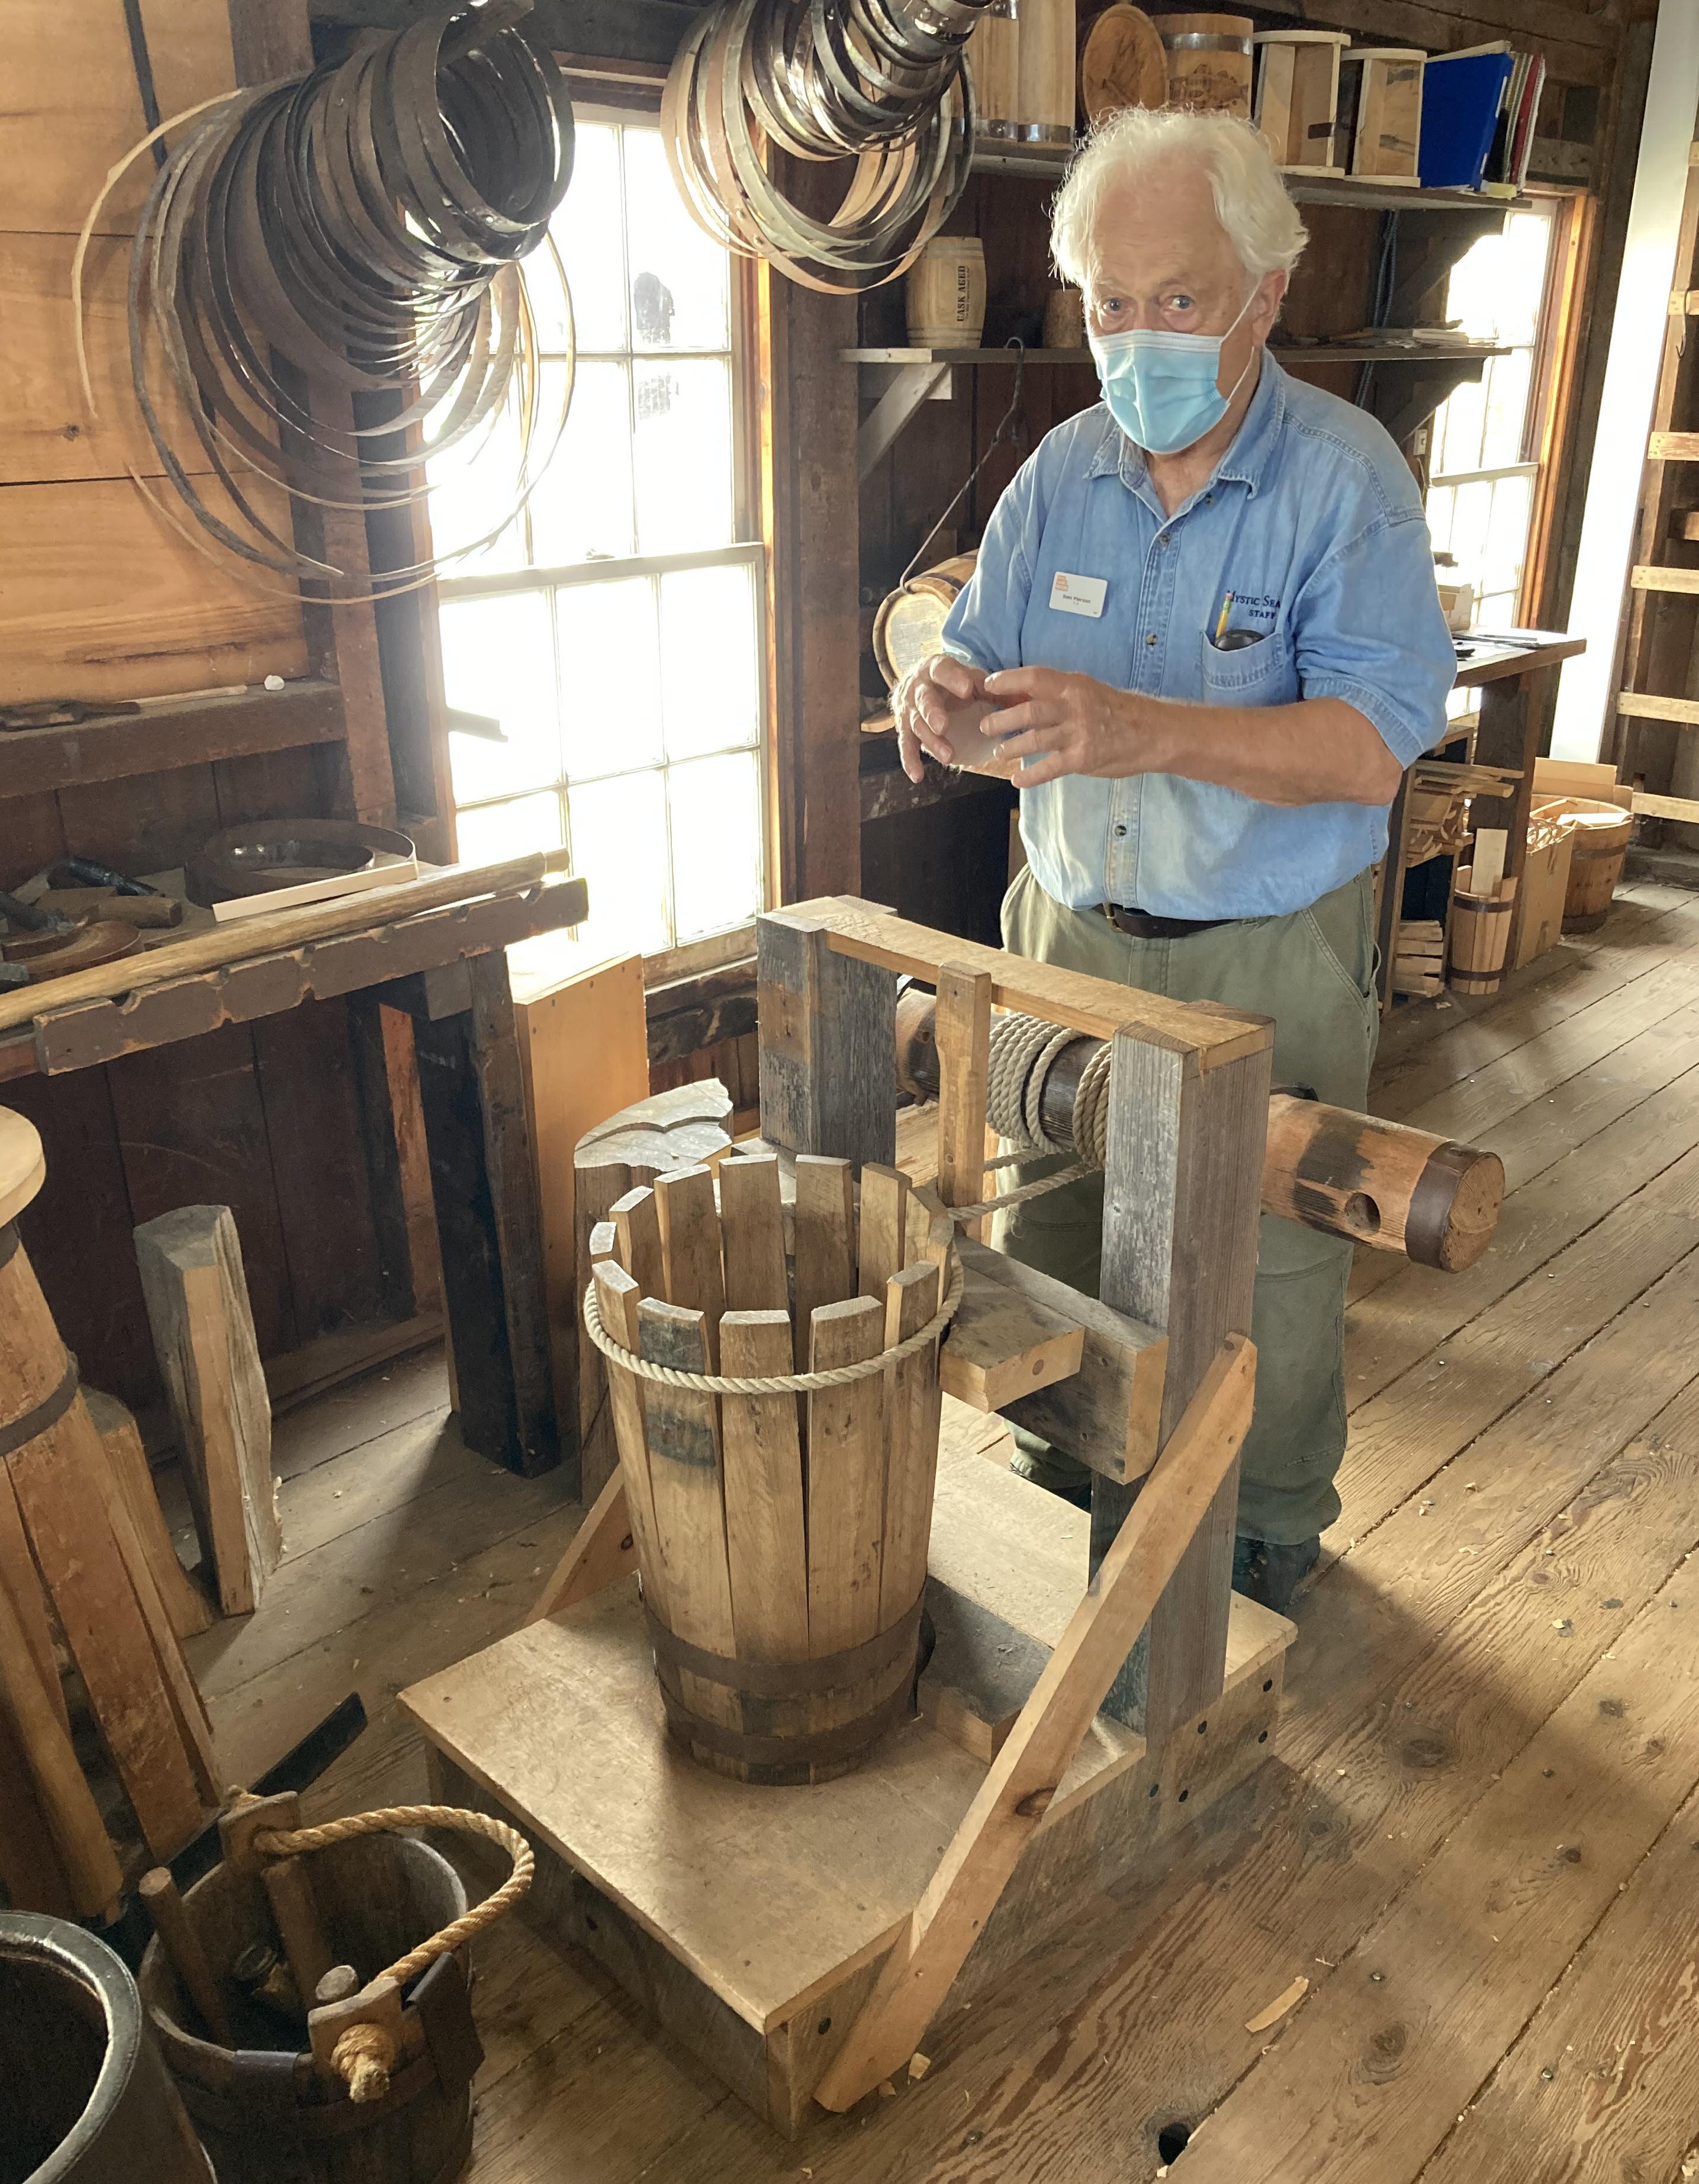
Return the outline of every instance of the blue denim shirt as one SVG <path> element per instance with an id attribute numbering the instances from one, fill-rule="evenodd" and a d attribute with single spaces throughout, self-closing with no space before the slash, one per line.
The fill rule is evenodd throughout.
<path id="1" fill-rule="evenodd" d="M 1452 642 L 1438 602 L 1429 536 L 1415 481 L 1384 429 L 1363 410 L 1288 376 L 1267 354 L 1244 423 L 1209 482 L 1171 518 L 1166 515 L 1142 458 L 1100 404 L 1049 433 L 998 502 L 979 549 L 976 572 L 944 623 L 944 649 L 985 669 L 1038 664 L 1083 672 L 1117 688 L 1191 703 L 1251 708 L 1334 696 L 1362 711 L 1407 766 L 1438 738 L 1457 666 Z M 1340 802 L 1280 808 L 1224 787 L 1150 773 L 1112 781 L 1071 776 L 1021 793 L 1021 831 L 1033 876 L 1056 900 L 1078 909 L 1109 901 L 1163 916 L 1221 919 L 1290 914 L 1346 882 L 1385 851 L 1386 809 Z M 1100 615 L 1063 610 L 1054 604 L 1062 575 L 1106 582 Z M 1234 593 L 1228 627 L 1256 632 L 1254 644 L 1219 650 L 1213 641 L 1225 593 Z"/>

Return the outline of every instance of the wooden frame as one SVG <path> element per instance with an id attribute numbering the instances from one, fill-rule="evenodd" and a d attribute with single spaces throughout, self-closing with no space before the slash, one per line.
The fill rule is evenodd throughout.
<path id="1" fill-rule="evenodd" d="M 889 1164 L 894 1149 L 892 1024 L 899 969 L 957 992 L 962 1017 L 939 1120 L 946 1174 L 971 1105 L 983 1132 L 983 1056 L 992 999 L 1116 1037 L 1106 1180 L 1104 1298 L 1163 1334 L 1155 1465 L 1132 1481 L 1097 1477 L 1090 1524 L 1072 1534 L 1093 1573 L 1071 1616 L 1023 1637 L 1017 1608 L 988 1610 L 1031 1670 L 1011 1708 L 1006 1688 L 978 1699 L 955 1663 L 927 1713 L 808 1812 L 827 1834 L 795 1858 L 841 1897 L 832 1866 L 853 1838 L 895 1841 L 907 1782 L 925 1779 L 950 1808 L 953 1835 L 939 1862 L 933 1793 L 894 1886 L 916 1886 L 894 1925 L 866 1903 L 837 1962 L 799 1899 L 788 1924 L 807 1938 L 814 1973 L 769 1974 L 765 1944 L 733 1939 L 755 1912 L 730 1869 L 676 1890 L 670 1861 L 634 1869 L 632 1847 L 655 1843 L 649 1796 L 688 1830 L 697 1796 L 731 1794 L 726 1782 L 659 1754 L 641 1718 L 653 1694 L 627 1587 L 633 1533 L 624 1493 L 611 1481 L 519 1635 L 405 1696 L 448 1787 L 530 1823 L 545 1846 L 543 1913 L 589 1947 L 782 2131 L 794 2131 L 813 2101 L 843 2109 L 907 2061 L 930 2019 L 994 1923 L 1006 1958 L 1020 1955 L 1092 1872 L 1102 1886 L 1134 1851 L 1167 1760 L 1183 1773 L 1216 1714 L 1233 1780 L 1257 1763 L 1276 1674 L 1247 1683 L 1242 1624 L 1257 1612 L 1230 1594 L 1238 1449 L 1251 1416 L 1255 1358 L 1248 1338 L 1273 1028 L 1263 1019 L 1185 1006 L 964 944 L 858 900 L 827 898 L 758 921 L 764 1138 L 794 1156 L 848 1149 L 860 1162 Z M 1012 1492 L 1022 1530 L 1082 1520 L 972 1459 L 961 1480 L 970 1504 Z M 539 1746 L 522 1724 L 540 1702 L 553 1719 L 571 1690 L 571 1746 L 621 1809 L 577 1775 L 564 1802 L 554 1733 Z M 711 1835 L 805 1824 L 752 1791 L 743 1824 L 722 1810 Z M 970 1564 L 997 1572 L 1021 1567 L 1016 1533 Z M 947 1737 L 989 1765 L 982 1779 L 940 1764 Z M 1268 1617 L 1259 1673 L 1278 1654 L 1290 1626 Z M 970 1156 L 954 1161 L 959 1189 L 980 1188 Z M 896 1799 L 888 1838 L 871 1817 L 887 1794 Z M 989 1608 L 968 1597 L 968 1625 Z"/>

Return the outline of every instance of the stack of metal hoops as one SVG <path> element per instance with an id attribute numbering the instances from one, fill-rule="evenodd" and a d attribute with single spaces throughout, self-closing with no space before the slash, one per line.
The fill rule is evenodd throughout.
<path id="1" fill-rule="evenodd" d="M 175 142 L 148 198 L 130 255 L 129 349 L 136 397 L 177 506 L 136 480 L 181 532 L 182 516 L 244 561 L 295 579 L 330 581 L 343 573 L 271 529 L 255 501 L 277 504 L 255 482 L 285 479 L 298 498 L 328 507 L 396 508 L 420 497 L 423 462 L 488 437 L 511 398 L 521 449 L 514 503 L 485 536 L 383 580 L 393 589 L 487 543 L 510 522 L 554 453 L 571 394 L 570 295 L 547 228 L 572 172 L 573 111 L 548 47 L 518 23 L 530 0 L 494 0 L 482 10 L 423 20 L 399 33 L 367 36 L 348 58 L 298 79 L 237 92 L 165 125 Z M 520 262 L 542 247 L 559 282 L 568 359 L 545 414 L 538 326 Z M 210 468 L 231 504 L 210 507 L 201 492 Z M 79 344 L 81 336 L 81 248 L 76 272 Z M 178 399 L 159 399 L 162 372 Z"/>
<path id="2" fill-rule="evenodd" d="M 663 103 L 663 129 L 676 181 L 699 226 L 733 251 L 767 259 L 803 285 L 830 292 L 855 292 L 898 277 L 942 225 L 965 188 L 974 139 L 974 107 L 965 43 L 985 11 L 985 0 L 718 0 L 687 37 L 671 67 Z M 774 177 L 769 147 L 803 161 L 857 160 L 838 210 L 824 221 L 805 214 Z"/>

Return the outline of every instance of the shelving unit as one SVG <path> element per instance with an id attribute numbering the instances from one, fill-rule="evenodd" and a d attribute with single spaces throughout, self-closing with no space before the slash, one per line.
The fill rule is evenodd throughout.
<path id="1" fill-rule="evenodd" d="M 851 348 L 839 350 L 840 359 L 855 365 L 863 374 L 863 392 L 877 395 L 877 405 L 857 430 L 857 476 L 866 478 L 927 400 L 950 398 L 953 370 L 1012 365 L 1023 356 L 1028 365 L 1090 367 L 1092 359 L 1089 348 L 1020 348 L 1011 344 L 999 348 Z M 1445 343 L 1354 343 L 1292 344 L 1272 351 L 1283 365 L 1300 369 L 1319 365 L 1362 364 L 1416 368 L 1419 392 L 1406 405 L 1407 410 L 1432 409 L 1462 379 L 1479 376 L 1485 359 L 1507 352 L 1490 342 L 1460 341 Z"/>
<path id="2" fill-rule="evenodd" d="M 1526 209 L 1534 202 L 1525 195 L 1507 197 L 1459 189 L 1429 189 L 1340 174 L 1335 176 L 1293 174 L 1285 176 L 1288 192 L 1295 203 L 1403 212 L 1500 211 Z M 973 172 L 1030 176 L 1059 184 L 1072 156 L 1072 148 L 998 145 L 977 148 L 970 162 Z"/>
<path id="3" fill-rule="evenodd" d="M 314 679 L 290 682 L 276 693 L 259 688 L 144 705 L 136 711 L 100 716 L 74 724 L 0 732 L 0 809 L 8 799 L 97 783 L 130 779 L 165 770 L 346 739 L 348 731 L 343 690 L 336 682 Z"/>

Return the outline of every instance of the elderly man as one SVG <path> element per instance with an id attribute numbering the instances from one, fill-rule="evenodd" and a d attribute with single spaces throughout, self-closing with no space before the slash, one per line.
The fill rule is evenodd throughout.
<path id="1" fill-rule="evenodd" d="M 1247 125 L 1217 115 L 1130 110 L 1107 120 L 1076 160 L 1054 209 L 1056 263 L 1083 291 L 1104 401 L 1050 433 L 998 503 L 938 655 L 909 674 L 895 699 L 904 766 L 918 780 L 923 755 L 1015 779 L 1028 862 L 1004 904 L 1004 940 L 1015 951 L 1184 1000 L 1212 1000 L 1275 1018 L 1274 1078 L 1351 1109 L 1363 1106 L 1376 1036 L 1371 875 L 1402 770 L 1437 738 L 1455 666 L 1416 484 L 1390 437 L 1362 410 L 1288 377 L 1264 347 L 1306 235 L 1262 142 Z M 1351 1247 L 1299 1225 L 1263 1219 L 1252 1333 L 1259 1351 L 1256 1415 L 1244 1448 L 1235 1583 L 1284 1608 L 1341 1507 L 1333 1483 L 1345 1446 L 1342 1323 Z M 1003 1218 L 1003 1247 L 1080 1287 L 1096 1287 L 1101 1184 L 1077 1186 L 1029 1201 Z M 1084 1474 L 1058 1453 L 1024 1438 L 1017 1467 L 1061 1491 L 1077 1490 Z"/>

